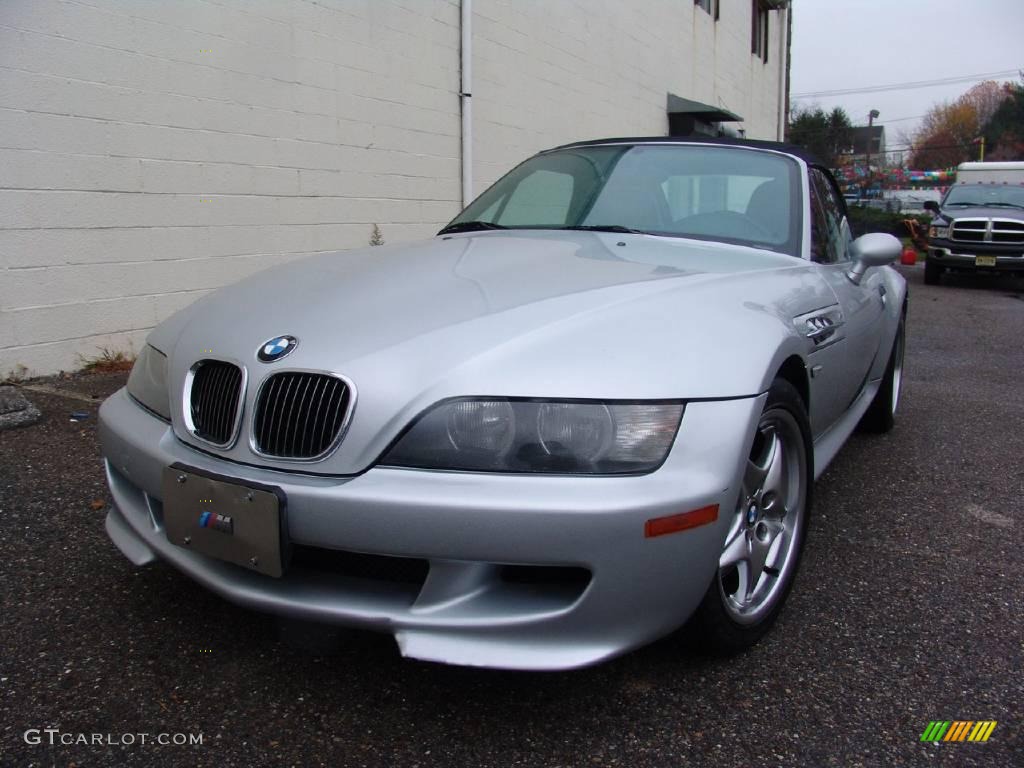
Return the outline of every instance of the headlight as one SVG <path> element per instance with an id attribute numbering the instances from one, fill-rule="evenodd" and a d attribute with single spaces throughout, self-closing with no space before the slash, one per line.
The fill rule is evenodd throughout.
<path id="1" fill-rule="evenodd" d="M 948 238 L 950 227 L 948 226 L 931 226 L 929 229 L 929 238 Z"/>
<path id="2" fill-rule="evenodd" d="M 466 398 L 438 404 L 421 416 L 380 460 L 383 465 L 417 468 L 501 472 L 540 472 L 570 474 L 633 474 L 653 471 L 664 461 L 678 429 L 684 407 L 682 403 L 636 403 L 508 400 L 504 399 Z"/>
<path id="3" fill-rule="evenodd" d="M 127 384 L 128 393 L 143 406 L 170 422 L 170 407 L 167 383 L 167 357 L 152 346 L 145 345 L 139 355 L 131 371 Z"/>

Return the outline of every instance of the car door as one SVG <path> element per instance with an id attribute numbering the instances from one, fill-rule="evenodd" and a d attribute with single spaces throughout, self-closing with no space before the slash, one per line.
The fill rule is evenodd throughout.
<path id="1" fill-rule="evenodd" d="M 829 174 L 819 167 L 809 167 L 812 225 L 812 260 L 819 265 L 818 272 L 831 288 L 839 304 L 841 316 L 831 320 L 840 324 L 843 342 L 832 347 L 831 354 L 822 354 L 812 367 L 815 383 L 815 412 L 812 416 L 816 432 L 828 428 L 847 411 L 867 383 L 880 346 L 885 296 L 885 283 L 878 269 L 870 268 L 858 286 L 847 277 L 851 264 L 852 236 L 841 197 Z"/>

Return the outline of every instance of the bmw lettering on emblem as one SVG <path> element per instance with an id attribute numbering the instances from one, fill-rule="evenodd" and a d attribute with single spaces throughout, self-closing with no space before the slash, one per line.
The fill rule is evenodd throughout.
<path id="1" fill-rule="evenodd" d="M 286 335 L 273 338 L 264 343 L 260 348 L 257 354 L 258 359 L 262 362 L 267 363 L 275 362 L 283 358 L 292 352 L 298 344 L 298 340 L 292 336 Z"/>

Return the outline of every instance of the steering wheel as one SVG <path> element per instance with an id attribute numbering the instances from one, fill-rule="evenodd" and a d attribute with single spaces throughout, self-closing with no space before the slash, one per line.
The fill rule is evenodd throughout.
<path id="1" fill-rule="evenodd" d="M 767 242 L 771 242 L 776 238 L 776 234 L 771 231 L 757 220 L 745 215 L 742 215 L 744 223 L 761 235 L 761 239 Z"/>

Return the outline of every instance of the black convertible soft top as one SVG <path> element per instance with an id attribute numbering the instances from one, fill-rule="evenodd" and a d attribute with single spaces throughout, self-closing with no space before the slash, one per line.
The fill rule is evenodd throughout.
<path id="1" fill-rule="evenodd" d="M 802 147 L 782 142 L 721 137 L 697 137 L 650 136 L 642 137 L 607 138 L 574 142 L 544 151 L 551 151 L 608 144 L 634 144 L 657 143 L 720 145 L 744 147 L 777 151 L 791 155 L 813 165 L 821 165 L 817 158 Z"/>

